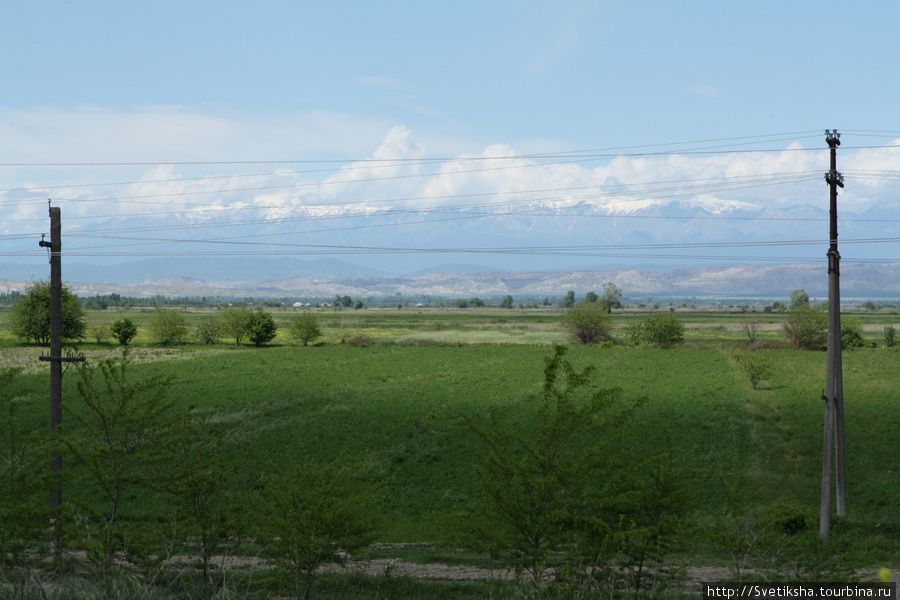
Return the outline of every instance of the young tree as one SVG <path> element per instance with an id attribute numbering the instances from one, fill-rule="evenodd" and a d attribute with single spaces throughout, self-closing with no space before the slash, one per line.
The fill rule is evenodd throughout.
<path id="1" fill-rule="evenodd" d="M 290 336 L 301 341 L 304 346 L 320 336 L 321 332 L 316 315 L 308 312 L 304 312 L 299 315 L 295 315 L 290 318 L 288 332 Z"/>
<path id="2" fill-rule="evenodd" d="M 501 308 L 509 309 L 513 308 L 514 302 L 514 298 L 510 295 L 505 295 L 501 300 L 499 304 L 500 309 Z"/>
<path id="3" fill-rule="evenodd" d="M 182 431 L 179 425 L 180 419 L 174 408 L 174 401 L 167 397 L 173 377 L 157 376 L 134 382 L 129 379 L 130 362 L 127 348 L 120 357 L 101 360 L 95 367 L 85 363 L 79 367 L 77 387 L 82 403 L 68 405 L 68 412 L 83 426 L 74 436 L 63 439 L 66 445 L 90 475 L 92 484 L 98 487 L 97 502 L 90 507 L 103 517 L 105 534 L 100 558 L 108 567 L 112 566 L 115 554 L 120 550 L 123 537 L 119 516 L 127 500 L 134 496 L 128 492 L 136 488 L 151 489 L 159 486 L 162 473 L 171 459 L 176 440 Z"/>
<path id="4" fill-rule="evenodd" d="M 46 345 L 50 342 L 50 311 L 51 303 L 50 282 L 37 281 L 27 288 L 24 294 L 15 301 L 9 319 L 10 331 L 17 337 L 24 340 L 30 340 L 37 344 Z M 76 296 L 70 293 L 66 286 L 62 286 L 61 296 L 62 304 L 62 338 L 68 340 L 82 339 L 86 328 L 83 310 Z"/>
<path id="5" fill-rule="evenodd" d="M 149 319 L 147 325 L 151 333 L 158 342 L 164 345 L 170 345 L 181 344 L 187 339 L 189 327 L 186 318 L 180 311 L 174 310 L 157 308 Z"/>
<path id="6" fill-rule="evenodd" d="M 553 356 L 545 360 L 543 393 L 533 411 L 533 420 L 522 422 L 511 418 L 510 413 L 495 405 L 485 417 L 466 420 L 481 442 L 478 448 L 481 462 L 479 474 L 485 498 L 479 509 L 483 524 L 476 533 L 493 553 L 508 557 L 527 573 L 534 586 L 541 584 L 549 560 L 560 553 L 594 552 L 609 529 L 604 519 L 610 501 L 617 493 L 612 469 L 617 460 L 610 445 L 634 407 L 622 406 L 620 389 L 594 390 L 594 367 L 578 371 L 564 357 L 566 349 L 557 345 Z"/>
<path id="7" fill-rule="evenodd" d="M 277 327 L 271 314 L 262 310 L 258 310 L 251 313 L 247 330 L 247 338 L 258 347 L 263 345 L 275 338 L 277 331 Z"/>
<path id="8" fill-rule="evenodd" d="M 221 314 L 223 332 L 235 340 L 235 345 L 240 345 L 242 340 L 246 336 L 249 327 L 251 311 L 244 305 L 239 307 L 230 307 L 225 309 Z"/>
<path id="9" fill-rule="evenodd" d="M 597 302 L 582 301 L 574 305 L 565 311 L 562 316 L 562 324 L 580 344 L 592 344 L 610 340 L 611 323 L 606 308 Z"/>
<path id="10" fill-rule="evenodd" d="M 256 504 L 258 512 L 258 540 L 280 568 L 293 597 L 308 599 L 316 572 L 321 565 L 331 562 L 341 563 L 351 553 L 367 544 L 374 527 L 370 503 L 374 493 L 361 477 L 364 469 L 343 457 L 329 463 L 316 463 L 306 459 L 296 459 L 286 471 L 265 476 Z"/>
<path id="11" fill-rule="evenodd" d="M 560 307 L 565 308 L 569 308 L 575 304 L 575 293 L 573 290 L 569 290 L 564 298 L 560 302 Z"/>
<path id="12" fill-rule="evenodd" d="M 137 334 L 137 328 L 133 322 L 130 319 L 126 318 L 121 320 L 117 320 L 112 324 L 110 328 L 112 336 L 121 346 L 128 346 L 130 342 Z"/>

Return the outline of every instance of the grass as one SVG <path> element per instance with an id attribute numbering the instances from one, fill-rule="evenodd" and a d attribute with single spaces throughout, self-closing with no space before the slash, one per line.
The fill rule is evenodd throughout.
<path id="1" fill-rule="evenodd" d="M 334 327 L 325 318 L 325 336 L 317 346 L 302 347 L 281 339 L 271 347 L 189 345 L 137 357 L 133 376 L 175 373 L 172 393 L 181 406 L 230 428 L 224 451 L 243 473 L 236 493 L 240 502 L 256 484 L 256 475 L 301 453 L 326 461 L 345 451 L 366 459 L 382 489 L 377 501 L 379 543 L 428 544 L 370 551 L 373 557 L 398 557 L 407 561 L 483 565 L 485 556 L 453 550 L 479 492 L 472 449 L 475 440 L 464 417 L 485 412 L 491 404 L 501 404 L 521 413 L 538 402 L 545 358 L 552 352 L 550 345 L 565 338 L 549 313 L 508 311 L 417 313 L 367 311 L 364 316 L 336 312 Z M 672 350 L 572 346 L 566 357 L 577 367 L 596 365 L 599 387 L 621 387 L 627 399 L 648 398 L 634 418 L 633 453 L 638 456 L 669 446 L 701 473 L 690 498 L 696 520 L 707 523 L 728 512 L 721 482 L 731 477 L 740 481 L 749 505 L 762 506 L 777 502 L 798 506 L 814 528 L 820 494 L 825 353 L 780 349 L 763 350 L 777 366 L 776 373 L 753 391 L 729 357 L 731 347 L 748 345 L 738 314 L 687 323 L 685 346 Z M 900 465 L 895 447 L 900 418 L 900 354 L 876 347 L 843 353 L 850 513 L 836 523 L 857 555 L 873 566 L 900 566 Z M 382 578 L 325 577 L 320 584 L 356 597 L 381 597 L 389 584 L 399 597 L 478 597 L 478 586 L 418 582 L 388 575 Z M 46 429 L 47 379 L 45 365 L 34 360 L 27 372 L 1 393 L 14 399 L 26 428 Z M 155 497 L 132 498 L 128 519 L 145 518 L 161 509 Z M 66 501 L 90 501 L 93 493 L 82 478 L 67 482 Z M 14 349 L 9 339 L 0 341 L 0 361 L 41 352 L 38 348 Z M 364 348 L 337 343 L 346 333 L 368 335 L 379 343 Z M 725 564 L 721 550 L 706 546 L 694 550 L 707 564 Z M 64 404 L 79 402 L 73 374 L 64 376 Z M 117 351 L 112 345 L 82 344 L 87 355 Z M 782 341 L 775 321 L 759 339 Z M 155 350 L 139 339 L 137 351 Z M 615 315 L 620 327 L 632 316 Z"/>

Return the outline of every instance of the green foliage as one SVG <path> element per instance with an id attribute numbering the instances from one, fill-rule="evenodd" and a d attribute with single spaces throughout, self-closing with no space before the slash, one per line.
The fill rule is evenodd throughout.
<path id="1" fill-rule="evenodd" d="M 122 346 L 127 346 L 130 342 L 137 334 L 137 327 L 130 319 L 126 318 L 124 319 L 114 321 L 110 328 L 111 333 L 114 339 Z"/>
<path id="2" fill-rule="evenodd" d="M 107 323 L 101 322 L 92 322 L 87 328 L 89 336 L 95 340 L 99 344 L 103 342 L 106 339 L 110 332 L 110 327 Z"/>
<path id="3" fill-rule="evenodd" d="M 155 340 L 164 345 L 175 345 L 184 343 L 188 336 L 189 328 L 186 317 L 178 310 L 157 308 L 148 320 L 147 326 L 151 334 Z"/>
<path id="4" fill-rule="evenodd" d="M 301 341 L 305 347 L 321 335 L 321 330 L 318 323 L 317 315 L 307 312 L 292 316 L 289 321 L 288 334 L 292 337 Z"/>
<path id="5" fill-rule="evenodd" d="M 569 290 L 564 298 L 560 302 L 560 307 L 565 308 L 569 308 L 575 304 L 575 293 L 573 290 Z"/>
<path id="6" fill-rule="evenodd" d="M 770 378 L 775 372 L 775 363 L 766 355 L 759 351 L 735 351 L 732 356 L 740 371 L 749 379 L 752 389 L 757 389 L 758 384 L 762 381 Z"/>
<path id="7" fill-rule="evenodd" d="M 595 369 L 588 367 L 579 372 L 564 357 L 566 349 L 558 345 L 553 356 L 546 359 L 543 391 L 539 404 L 528 411 L 526 423 L 517 423 L 508 412 L 494 405 L 486 418 L 468 420 L 480 441 L 480 479 L 484 494 L 484 504 L 480 507 L 483 524 L 476 534 L 493 554 L 511 559 L 519 570 L 526 572 L 533 584 L 539 585 L 552 558 L 559 552 L 592 554 L 603 544 L 610 525 L 602 519 L 616 493 L 610 468 L 615 458 L 610 444 L 632 410 L 621 406 L 621 389 L 592 390 Z"/>
<path id="8" fill-rule="evenodd" d="M 271 314 L 262 310 L 259 310 L 251 312 L 247 330 L 247 337 L 257 347 L 261 346 L 271 341 L 277 335 L 277 326 Z"/>
<path id="9" fill-rule="evenodd" d="M 561 319 L 563 325 L 580 344 L 593 344 L 611 340 L 611 324 L 607 310 L 600 303 L 583 301 L 575 304 L 564 312 Z"/>
<path id="10" fill-rule="evenodd" d="M 468 301 L 468 306 L 472 308 L 480 308 L 485 306 L 485 302 L 479 298 L 475 297 Z"/>
<path id="11" fill-rule="evenodd" d="M 77 387 L 82 403 L 65 405 L 69 413 L 82 427 L 75 434 L 64 438 L 65 444 L 81 466 L 89 472 L 91 483 L 97 490 L 92 503 L 84 506 L 95 518 L 103 514 L 102 541 L 88 550 L 94 559 L 110 567 L 123 539 L 118 516 L 127 501 L 134 498 L 133 489 L 155 489 L 163 483 L 167 466 L 173 455 L 174 442 L 183 431 L 172 400 L 167 397 L 174 376 L 154 376 L 133 383 L 129 378 L 130 361 L 127 348 L 120 357 L 101 360 L 95 367 L 85 363 L 79 367 Z M 127 547 L 129 551 L 139 550 L 136 545 Z"/>
<path id="12" fill-rule="evenodd" d="M 209 317 L 204 317 L 197 325 L 195 329 L 195 337 L 199 342 L 210 345 L 219 343 L 222 336 L 222 330 L 219 318 L 211 316 Z"/>
<path id="13" fill-rule="evenodd" d="M 317 568 L 326 563 L 342 563 L 348 554 L 356 551 L 369 542 L 374 525 L 371 503 L 374 492 L 361 476 L 367 471 L 365 467 L 342 456 L 331 462 L 315 462 L 305 458 L 295 459 L 283 472 L 274 472 L 265 476 L 256 503 L 257 541 L 265 548 L 265 553 L 275 561 L 292 597 L 308 599 Z"/>
<path id="14" fill-rule="evenodd" d="M 509 309 L 513 308 L 514 302 L 514 298 L 510 295 L 505 295 L 501 300 L 498 307 Z"/>
<path id="15" fill-rule="evenodd" d="M 859 320 L 851 317 L 845 317 L 841 323 L 841 341 L 843 349 L 853 349 L 867 347 L 872 346 L 862 338 L 862 328 Z"/>
<path id="16" fill-rule="evenodd" d="M 797 289 L 792 291 L 790 295 L 789 306 L 790 309 L 793 310 L 797 308 L 809 304 L 809 296 L 803 289 Z"/>
<path id="17" fill-rule="evenodd" d="M 22 296 L 17 299 L 13 305 L 9 320 L 10 331 L 17 337 L 23 340 L 29 340 L 41 345 L 47 345 L 50 340 L 50 313 L 51 303 L 50 282 L 37 281 L 31 284 Z M 72 295 L 64 284 L 61 291 L 62 311 L 62 340 L 74 340 L 83 338 L 85 333 L 84 312 L 76 296 Z"/>
<path id="18" fill-rule="evenodd" d="M 239 307 L 230 307 L 223 310 L 221 317 L 221 323 L 222 331 L 230 337 L 234 339 L 236 345 L 240 345 L 242 340 L 247 334 L 250 323 L 251 311 L 244 305 Z"/>
<path id="19" fill-rule="evenodd" d="M 886 347 L 891 348 L 896 347 L 896 330 L 893 326 L 889 325 L 884 327 L 884 342 Z"/>
<path id="20" fill-rule="evenodd" d="M 787 306 L 785 303 L 778 301 L 774 301 L 771 306 L 772 311 L 783 311 L 787 310 Z"/>
<path id="21" fill-rule="evenodd" d="M 14 380 L 21 374 L 21 368 L 5 367 L 0 369 L 0 462 L 0 573 L 5 564 L 20 565 L 25 561 L 30 550 L 28 541 L 38 537 L 44 524 L 49 517 L 43 503 L 37 505 L 34 501 L 36 492 L 45 490 L 47 485 L 45 454 L 46 450 L 43 438 L 38 432 L 24 428 L 19 417 L 19 403 L 12 393 Z"/>
<path id="22" fill-rule="evenodd" d="M 825 312 L 806 304 L 801 304 L 791 309 L 783 325 L 786 336 L 792 348 L 796 349 L 817 350 L 825 348 L 827 341 L 827 316 Z"/>
<path id="23" fill-rule="evenodd" d="M 628 327 L 626 332 L 629 342 L 633 345 L 647 345 L 662 348 L 671 348 L 684 340 L 684 326 L 673 313 L 669 312 L 648 314 L 638 322 Z"/>

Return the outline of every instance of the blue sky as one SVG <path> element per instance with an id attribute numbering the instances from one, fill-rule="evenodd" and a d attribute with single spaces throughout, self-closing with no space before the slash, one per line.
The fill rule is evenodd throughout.
<path id="1" fill-rule="evenodd" d="M 577 152 L 591 149 L 641 147 L 674 151 L 693 140 L 728 139 L 724 147 L 740 150 L 745 136 L 775 136 L 754 141 L 774 154 L 683 159 L 691 167 L 678 171 L 671 157 L 631 161 L 620 171 L 595 162 L 592 181 L 658 181 L 660 177 L 694 177 L 711 169 L 723 176 L 783 169 L 818 170 L 824 153 L 796 162 L 777 154 L 792 144 L 824 149 L 824 128 L 844 131 L 842 156 L 862 171 L 868 165 L 882 173 L 900 170 L 900 150 L 854 150 L 859 146 L 898 145 L 900 137 L 900 3 L 809 1 L 624 1 L 335 2 L 255 1 L 56 2 L 0 0 L 0 164 L 0 219 L 22 218 L 30 201 L 51 196 L 87 201 L 125 192 L 108 187 L 62 189 L 56 186 L 229 175 L 253 171 L 249 167 L 57 167 L 55 163 L 330 160 L 334 171 L 370 157 L 423 158 Z M 897 184 L 881 181 L 845 194 L 862 209 L 880 203 L 898 204 Z M 585 174 L 545 172 L 541 182 L 480 182 L 483 193 L 515 184 L 528 189 L 585 183 Z M 271 196 L 245 192 L 236 202 L 271 202 Z M 784 205 L 788 198 L 762 195 L 753 201 Z M 384 185 L 386 197 L 411 192 L 398 186 Z M 125 200 L 118 205 L 123 215 L 140 216 Z M 336 174 L 305 175 L 313 183 Z M 167 191 L 183 192 L 187 187 L 168 184 Z M 471 182 L 446 189 L 472 189 Z"/>

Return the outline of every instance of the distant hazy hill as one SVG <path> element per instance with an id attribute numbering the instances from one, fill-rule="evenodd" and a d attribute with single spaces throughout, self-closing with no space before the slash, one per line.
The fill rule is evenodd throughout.
<path id="1" fill-rule="evenodd" d="M 411 296 L 490 296 L 509 295 L 522 297 L 559 296 L 572 289 L 579 294 L 601 290 L 604 283 L 613 281 L 628 296 L 694 296 L 787 297 L 792 290 L 801 288 L 814 297 L 827 296 L 827 265 L 728 266 L 680 269 L 669 272 L 631 269 L 509 273 L 505 272 L 436 272 L 402 276 L 379 273 L 336 260 L 308 263 L 256 258 L 245 260 L 246 271 L 234 270 L 230 279 L 200 279 L 187 274 L 153 279 L 153 269 L 132 265 L 130 279 L 140 279 L 139 283 L 118 283 L 100 280 L 81 279 L 64 270 L 65 280 L 74 292 L 80 295 L 117 293 L 128 296 L 143 297 L 158 295 L 183 296 L 325 297 L 339 294 L 356 297 L 396 295 Z M 847 265 L 842 268 L 841 284 L 842 298 L 900 298 L 900 262 L 888 265 Z M 0 279 L 0 290 L 24 289 L 29 280 L 24 278 Z M 265 275 L 293 268 L 292 276 L 268 279 Z M 191 266 L 185 264 L 185 272 L 191 272 Z"/>

